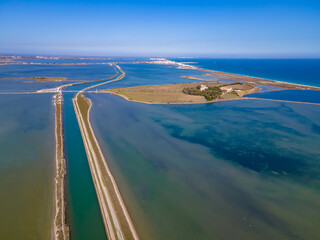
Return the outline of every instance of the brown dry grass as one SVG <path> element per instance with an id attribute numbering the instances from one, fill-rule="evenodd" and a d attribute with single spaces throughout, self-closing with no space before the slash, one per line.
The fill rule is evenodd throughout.
<path id="1" fill-rule="evenodd" d="M 202 96 L 189 95 L 182 92 L 184 88 L 194 88 L 200 84 L 203 84 L 209 87 L 225 85 L 230 85 L 214 82 L 209 83 L 207 82 L 204 83 L 187 83 L 179 84 L 161 85 L 145 86 L 133 87 L 117 88 L 108 90 L 104 90 L 100 92 L 109 92 L 117 94 L 126 98 L 129 100 L 148 103 L 162 103 L 167 104 L 174 103 L 204 103 L 208 101 Z M 244 85 L 238 84 L 236 85 L 232 85 L 234 89 L 240 90 L 235 93 L 229 93 L 223 94 L 221 99 L 224 100 L 240 98 L 242 96 L 246 94 L 259 91 L 259 89 L 251 85 Z"/>

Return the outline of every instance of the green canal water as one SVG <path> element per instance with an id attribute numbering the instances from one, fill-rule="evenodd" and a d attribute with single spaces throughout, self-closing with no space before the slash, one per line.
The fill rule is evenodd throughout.
<path id="1" fill-rule="evenodd" d="M 51 94 L 45 95 L 0 95 L 0 193 L 0 239 L 22 239 L 26 240 L 43 239 L 50 239 L 51 237 L 53 223 L 54 199 L 54 171 L 55 157 L 54 108 Z"/>
<path id="2" fill-rule="evenodd" d="M 70 227 L 71 235 L 71 239 L 82 240 L 94 239 L 95 240 L 106 239 L 106 235 L 94 187 L 86 154 L 76 116 L 73 107 L 72 99 L 75 94 L 64 94 L 63 115 L 64 133 L 65 155 L 67 163 L 66 191 L 67 209 L 67 220 Z"/>
<path id="3" fill-rule="evenodd" d="M 248 100 L 195 105 L 151 105 L 128 102 L 117 96 L 98 94 L 87 94 L 93 101 L 91 120 L 95 132 L 141 239 L 274 239 L 315 239 L 319 236 L 320 214 L 320 184 L 319 180 L 320 168 L 320 106 L 284 103 L 255 100 Z"/>

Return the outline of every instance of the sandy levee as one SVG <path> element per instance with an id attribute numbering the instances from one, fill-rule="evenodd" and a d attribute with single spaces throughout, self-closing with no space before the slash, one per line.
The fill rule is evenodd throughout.
<path id="1" fill-rule="evenodd" d="M 70 239 L 69 228 L 66 224 L 65 205 L 66 207 L 64 189 L 65 184 L 66 166 L 66 162 L 64 156 L 63 132 L 62 119 L 62 103 L 63 99 L 62 96 L 62 92 L 54 96 L 55 114 L 55 127 L 56 149 L 56 166 L 55 189 L 55 214 L 53 231 L 54 239 L 57 240 L 66 240 Z"/>
<path id="2" fill-rule="evenodd" d="M 57 82 L 64 81 L 68 80 L 64 77 L 26 77 L 23 79 L 30 79 L 30 81 L 26 81 L 26 83 L 33 83 L 40 82 L 38 83 L 45 82 Z"/>

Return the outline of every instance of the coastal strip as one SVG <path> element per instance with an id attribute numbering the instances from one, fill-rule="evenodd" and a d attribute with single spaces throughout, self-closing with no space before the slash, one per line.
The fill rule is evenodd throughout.
<path id="1" fill-rule="evenodd" d="M 252 85 L 237 83 L 225 83 L 212 82 L 208 83 L 187 83 L 177 84 L 155 85 L 128 87 L 116 88 L 97 91 L 100 92 L 105 92 L 121 96 L 128 100 L 146 103 L 173 104 L 181 104 L 204 103 L 220 100 L 225 100 L 238 99 L 245 95 L 259 91 L 261 89 Z"/>
<path id="2" fill-rule="evenodd" d="M 246 84 L 250 84 L 266 86 L 271 86 L 284 89 L 307 90 L 311 90 L 320 91 L 320 87 L 294 83 L 291 83 L 277 80 L 273 80 L 257 77 L 250 76 L 231 73 L 200 68 L 186 63 L 178 62 L 164 58 L 151 58 L 148 60 L 134 63 L 138 63 L 152 64 L 163 65 L 170 65 L 175 67 L 178 69 L 183 69 L 196 70 L 205 73 L 201 75 L 200 74 L 181 76 L 183 78 L 196 80 L 201 81 L 207 81 L 211 82 L 224 80 L 231 81 L 240 81 Z"/>
<path id="3" fill-rule="evenodd" d="M 55 240 L 69 240 L 70 238 L 69 226 L 66 225 L 66 221 L 65 208 L 66 205 L 65 200 L 65 195 L 64 188 L 65 184 L 66 166 L 66 161 L 64 157 L 63 129 L 62 122 L 62 105 L 63 99 L 62 92 L 54 96 L 55 116 L 55 127 L 56 149 L 56 166 L 55 189 L 55 212 L 54 225 L 53 232 Z"/>
<path id="4" fill-rule="evenodd" d="M 75 111 L 84 143 L 87 156 L 91 173 L 96 191 L 103 220 L 108 239 L 111 240 L 139 240 L 138 236 L 122 198 L 120 192 L 108 166 L 92 128 L 90 122 L 90 118 L 89 114 L 92 104 L 90 100 L 84 96 L 83 92 L 100 85 L 120 80 L 126 75 L 119 66 L 115 65 L 121 74 L 113 80 L 108 81 L 83 89 L 73 98 L 73 102 Z"/>

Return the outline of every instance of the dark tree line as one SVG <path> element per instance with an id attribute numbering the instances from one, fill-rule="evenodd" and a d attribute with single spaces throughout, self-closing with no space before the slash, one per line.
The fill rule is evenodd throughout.
<path id="1" fill-rule="evenodd" d="M 199 85 L 195 88 L 185 88 L 183 89 L 183 93 L 191 95 L 196 95 L 203 96 L 205 97 L 207 101 L 211 101 L 220 98 L 223 92 L 220 88 L 221 87 L 209 87 L 206 89 L 202 91 L 200 91 L 200 85 Z"/>

